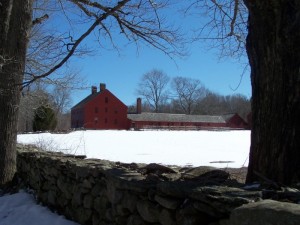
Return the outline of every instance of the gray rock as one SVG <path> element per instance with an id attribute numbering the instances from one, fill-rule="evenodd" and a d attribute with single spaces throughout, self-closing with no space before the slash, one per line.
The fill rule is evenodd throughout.
<path id="1" fill-rule="evenodd" d="M 176 220 L 174 214 L 174 212 L 172 212 L 166 209 L 162 209 L 162 210 L 159 216 L 159 222 L 163 225 L 176 225 Z"/>
<path id="2" fill-rule="evenodd" d="M 87 221 L 92 220 L 92 211 L 89 209 L 80 208 L 76 208 L 74 214 L 76 221 L 77 221 L 81 224 L 87 224 Z"/>
<path id="3" fill-rule="evenodd" d="M 276 225 L 300 225 L 300 205 L 291 203 L 280 202 L 271 200 L 264 200 L 261 201 L 244 205 L 234 210 L 233 211 L 230 217 L 230 225 L 265 225 L 269 224 Z"/>
<path id="4" fill-rule="evenodd" d="M 114 211 L 116 214 L 117 215 L 121 217 L 126 217 L 130 215 L 132 213 L 126 208 L 125 208 L 121 205 L 117 205 L 114 207 Z"/>
<path id="5" fill-rule="evenodd" d="M 127 221 L 127 225 L 146 225 L 146 224 L 143 220 L 139 215 L 133 215 L 129 217 Z"/>
<path id="6" fill-rule="evenodd" d="M 127 209 L 132 213 L 134 213 L 136 211 L 136 207 L 138 200 L 137 196 L 129 193 L 127 192 L 125 192 L 123 198 L 121 202 L 122 207 Z"/>
<path id="7" fill-rule="evenodd" d="M 73 172 L 77 175 L 75 175 L 76 179 L 81 180 L 79 179 L 85 178 L 89 176 L 89 168 L 85 167 L 79 163 L 78 162 L 77 167 L 74 168 L 75 171 Z"/>
<path id="8" fill-rule="evenodd" d="M 158 192 L 164 194 L 162 195 L 167 195 L 173 197 L 181 198 L 185 198 L 186 196 L 186 189 L 189 189 L 187 184 L 184 182 L 179 182 L 175 181 L 177 182 L 162 182 L 157 184 L 157 188 Z"/>
<path id="9" fill-rule="evenodd" d="M 91 195 L 88 194 L 84 196 L 83 201 L 83 207 L 86 208 L 91 209 L 93 204 L 93 199 Z"/>
<path id="10" fill-rule="evenodd" d="M 161 165 L 156 163 L 151 163 L 147 165 L 146 166 L 139 169 L 140 172 L 144 174 L 154 173 L 155 174 L 172 173 L 177 173 L 177 172 L 170 168 L 166 166 Z"/>
<path id="11" fill-rule="evenodd" d="M 216 209 L 209 205 L 198 201 L 193 203 L 193 207 L 197 210 L 203 213 L 205 213 L 213 217 L 218 218 L 220 218 L 225 215 L 221 213 L 220 210 Z"/>
<path id="12" fill-rule="evenodd" d="M 181 203 L 181 201 L 175 199 L 159 196 L 161 195 L 155 195 L 154 200 L 155 198 L 155 201 L 159 203 L 162 206 L 168 209 L 176 209 Z"/>
<path id="13" fill-rule="evenodd" d="M 102 184 L 98 183 L 96 183 L 93 187 L 91 191 L 91 195 L 95 197 L 96 197 L 100 196 L 103 191 L 105 188 Z"/>
<path id="14" fill-rule="evenodd" d="M 255 201 L 253 200 L 257 198 L 257 196 L 256 192 L 252 194 L 249 191 L 248 194 L 245 194 L 246 191 L 242 190 L 242 189 L 223 186 L 206 186 L 202 187 L 198 187 L 193 189 L 188 193 L 186 194 L 192 199 L 197 200 L 210 206 L 213 208 L 218 209 L 218 211 L 222 214 L 228 214 L 234 209 L 244 204 L 245 204 Z M 242 196 L 247 196 L 245 197 L 240 197 L 238 193 L 242 193 Z"/>
<path id="15" fill-rule="evenodd" d="M 158 222 L 159 220 L 159 215 L 160 207 L 157 205 L 148 201 L 139 201 L 137 205 L 137 210 L 142 218 L 147 222 L 154 223 Z"/>
<path id="16" fill-rule="evenodd" d="M 110 180 L 108 180 L 107 185 L 107 196 L 109 200 L 112 204 L 116 204 L 120 202 L 123 196 L 122 192 L 116 188 L 116 187 L 112 181 Z"/>
<path id="17" fill-rule="evenodd" d="M 125 225 L 127 222 L 127 217 L 117 216 L 115 219 L 115 223 L 118 225 Z"/>
<path id="18" fill-rule="evenodd" d="M 216 169 L 215 167 L 205 166 L 198 166 L 200 167 L 190 168 L 184 169 L 184 167 L 181 171 L 182 174 L 182 178 L 189 179 L 191 179 L 202 175 L 208 172 L 212 171 Z"/>
<path id="19" fill-rule="evenodd" d="M 209 218 L 205 215 L 204 216 L 200 213 L 196 214 L 198 215 L 184 215 L 176 216 L 176 224 L 179 225 L 201 225 L 201 224 L 205 225 L 210 223 L 211 222 Z"/>
<path id="20" fill-rule="evenodd" d="M 109 205 L 108 200 L 105 196 L 101 197 L 97 197 L 94 199 L 93 206 L 94 210 L 99 213 L 100 217 L 103 217 L 108 206 Z"/>
<path id="21" fill-rule="evenodd" d="M 48 199 L 47 199 L 49 204 L 54 206 L 56 203 L 56 192 L 52 191 L 49 191 L 48 194 Z"/>
<path id="22" fill-rule="evenodd" d="M 107 175 L 114 184 L 118 189 L 131 191 L 143 193 L 147 191 L 150 187 L 155 186 L 152 184 L 144 181 L 145 177 L 141 177 L 141 179 L 138 177 L 135 178 L 137 179 L 132 179 L 129 181 L 116 176 L 111 176 L 111 174 L 109 175 Z"/>
<path id="23" fill-rule="evenodd" d="M 111 221 L 115 220 L 114 219 L 113 210 L 110 208 L 105 211 L 105 216 L 106 220 Z"/>
<path id="24" fill-rule="evenodd" d="M 58 196 L 57 200 L 57 204 L 61 207 L 59 208 L 65 208 L 69 202 L 65 197 L 64 194 L 60 194 L 62 195 Z"/>
<path id="25" fill-rule="evenodd" d="M 76 193 L 73 195 L 72 202 L 72 206 L 77 207 L 75 206 L 80 206 L 82 204 L 83 198 L 81 193 Z"/>
<path id="26" fill-rule="evenodd" d="M 91 183 L 88 179 L 84 179 L 81 185 L 84 189 L 91 189 L 92 188 L 92 184 Z"/>

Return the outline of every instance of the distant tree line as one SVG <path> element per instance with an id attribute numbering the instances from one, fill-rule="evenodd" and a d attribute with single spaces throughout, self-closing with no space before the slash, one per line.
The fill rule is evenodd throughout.
<path id="1" fill-rule="evenodd" d="M 237 94 L 224 96 L 209 90 L 202 84 L 200 80 L 186 77 L 181 77 L 179 76 L 172 79 L 161 70 L 153 69 L 143 75 L 137 89 L 136 93 L 144 99 L 142 107 L 144 112 L 176 113 L 190 114 L 213 115 L 219 115 L 229 113 L 238 113 L 242 118 L 246 119 L 251 110 L 251 103 L 249 98 L 241 94 Z M 134 112 L 136 105 L 129 106 L 129 112 Z"/>

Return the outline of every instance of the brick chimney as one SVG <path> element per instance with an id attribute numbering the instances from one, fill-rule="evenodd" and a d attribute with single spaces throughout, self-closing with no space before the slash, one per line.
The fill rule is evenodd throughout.
<path id="1" fill-rule="evenodd" d="M 142 110 L 142 102 L 141 98 L 137 98 L 137 105 L 136 106 L 137 112 L 135 113 L 140 114 L 141 114 Z"/>
<path id="2" fill-rule="evenodd" d="M 92 86 L 91 89 L 91 94 L 93 94 L 97 93 L 97 87 L 96 86 Z"/>
<path id="3" fill-rule="evenodd" d="M 104 83 L 100 83 L 100 92 L 103 92 L 106 88 L 106 84 Z"/>

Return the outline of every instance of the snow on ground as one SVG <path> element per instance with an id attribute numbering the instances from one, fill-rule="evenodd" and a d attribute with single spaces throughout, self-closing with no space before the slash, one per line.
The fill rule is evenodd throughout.
<path id="1" fill-rule="evenodd" d="M 40 205 L 36 204 L 35 200 L 33 196 L 24 192 L 20 192 L 12 195 L 8 195 L 0 197 L 0 224 L 3 225 L 80 225 L 76 223 L 68 220 L 63 217 L 53 213 L 47 208 Z"/>
<path id="2" fill-rule="evenodd" d="M 230 167 L 240 167 L 248 165 L 248 157 L 250 145 L 250 131 L 241 130 L 237 131 L 115 131 L 111 130 L 95 131 L 90 130 L 88 131 L 77 131 L 66 134 L 53 134 L 49 133 L 29 134 L 24 134 L 18 135 L 18 143 L 33 144 L 54 151 L 61 151 L 72 154 L 85 155 L 89 158 L 95 158 L 128 163 L 134 162 L 141 163 L 159 163 L 167 165 L 192 166 L 201 166 Z M 220 161 L 223 163 L 211 163 Z"/>
<path id="3" fill-rule="evenodd" d="M 18 143 L 35 144 L 53 151 L 61 151 L 72 154 L 85 154 L 90 158 L 97 158 L 115 161 L 149 163 L 153 162 L 171 165 L 191 165 L 195 166 L 206 165 L 222 167 L 236 167 L 247 166 L 250 143 L 250 131 L 145 131 L 78 131 L 67 134 L 53 134 L 47 133 L 18 135 Z M 53 213 L 48 209 L 42 206 L 37 205 L 32 195 L 22 192 L 10 195 L 0 197 L 0 225 L 79 225 Z M 233 163 L 209 163 L 213 161 L 233 161 Z"/>

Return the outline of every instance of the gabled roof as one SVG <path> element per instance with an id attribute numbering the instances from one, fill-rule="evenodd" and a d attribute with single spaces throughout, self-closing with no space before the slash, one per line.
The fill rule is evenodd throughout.
<path id="1" fill-rule="evenodd" d="M 85 104 L 93 99 L 100 94 L 102 93 L 100 92 L 96 92 L 98 93 L 91 94 L 85 98 L 77 104 L 71 108 L 71 110 L 73 109 L 80 108 L 85 105 Z"/>
<path id="2" fill-rule="evenodd" d="M 179 114 L 159 113 L 142 113 L 140 114 L 129 114 L 127 115 L 128 119 L 129 119 L 133 121 L 140 121 L 161 122 L 189 122 L 194 123 L 198 122 L 209 123 L 226 123 L 226 119 L 222 116 L 218 116 L 214 115 L 215 116 L 207 115 L 193 115 Z"/>
<path id="3" fill-rule="evenodd" d="M 226 114 L 222 115 L 222 116 L 227 123 L 232 117 L 236 115 L 236 113 L 230 113 Z"/>
<path id="4" fill-rule="evenodd" d="M 92 100 L 98 96 L 108 92 L 111 95 L 115 98 L 121 103 L 125 106 L 127 106 L 121 101 L 113 94 L 107 89 L 105 89 L 105 90 L 97 92 L 93 94 L 91 94 L 85 98 L 77 104 L 71 108 L 71 110 L 74 109 L 83 107 L 84 105 Z"/>

